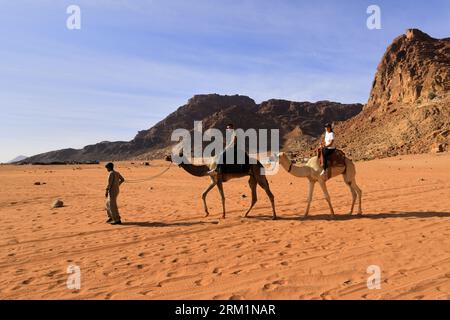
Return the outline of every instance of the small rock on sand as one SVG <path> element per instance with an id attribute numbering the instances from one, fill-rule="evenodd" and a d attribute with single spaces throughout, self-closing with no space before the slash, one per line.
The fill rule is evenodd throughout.
<path id="1" fill-rule="evenodd" d="M 64 204 L 62 200 L 60 200 L 58 199 L 54 201 L 52 205 L 52 208 L 60 208 L 64 206 Z"/>

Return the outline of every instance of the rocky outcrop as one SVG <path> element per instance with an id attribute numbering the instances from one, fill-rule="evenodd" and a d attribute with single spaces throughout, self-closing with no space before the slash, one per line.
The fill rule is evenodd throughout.
<path id="1" fill-rule="evenodd" d="M 368 109 L 381 107 L 380 111 L 384 111 L 387 106 L 395 104 L 412 104 L 423 102 L 431 101 L 437 98 L 444 99 L 449 98 L 450 86 L 450 53 L 449 38 L 440 40 L 433 38 L 419 30 L 415 29 L 409 29 L 405 34 L 395 39 L 393 43 L 389 46 L 378 67 L 367 107 Z"/>
<path id="2" fill-rule="evenodd" d="M 395 39 L 393 43 L 389 46 L 377 69 L 370 96 L 367 104 L 359 115 L 343 123 L 339 123 L 335 128 L 341 148 L 353 159 L 369 159 L 413 153 L 425 153 L 435 150 L 445 151 L 449 149 L 450 115 L 450 38 L 442 39 L 435 39 L 417 29 L 410 29 L 403 35 Z"/>

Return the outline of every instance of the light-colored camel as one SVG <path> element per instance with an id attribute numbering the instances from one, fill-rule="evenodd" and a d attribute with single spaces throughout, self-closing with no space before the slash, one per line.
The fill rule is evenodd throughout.
<path id="1" fill-rule="evenodd" d="M 330 209 L 332 215 L 334 216 L 334 212 L 326 184 L 326 180 L 319 174 L 323 171 L 317 156 L 312 158 L 304 165 L 297 165 L 292 163 L 292 162 L 285 153 L 278 153 L 279 160 L 279 164 L 288 172 L 292 175 L 298 177 L 303 177 L 309 179 L 309 191 L 304 218 L 308 216 L 313 195 L 315 184 L 319 183 Z M 353 214 L 355 203 L 358 197 L 358 215 L 362 214 L 361 202 L 362 192 L 358 186 L 355 179 L 356 171 L 354 163 L 346 157 L 345 160 L 345 167 L 337 167 L 332 169 L 332 174 L 331 179 L 339 175 L 343 175 L 344 181 L 351 191 L 352 197 L 352 204 L 349 215 Z"/>
<path id="2" fill-rule="evenodd" d="M 268 181 L 265 175 L 261 174 L 262 165 L 258 160 L 256 164 L 250 164 L 250 168 L 249 172 L 236 174 L 232 173 L 223 173 L 211 172 L 211 169 L 216 167 L 215 161 L 208 165 L 197 165 L 191 164 L 181 153 L 180 155 L 183 159 L 179 166 L 192 175 L 198 177 L 210 177 L 211 182 L 202 195 L 202 199 L 206 218 L 209 214 L 208 207 L 207 208 L 206 199 L 207 195 L 213 188 L 217 186 L 221 197 L 223 213 L 221 218 L 225 218 L 226 213 L 225 208 L 225 198 L 223 188 L 223 183 L 236 178 L 241 178 L 247 176 L 251 177 L 248 182 L 251 190 L 251 206 L 244 215 L 246 218 L 257 201 L 257 185 L 259 185 L 266 193 L 270 200 L 273 212 L 273 219 L 277 219 L 275 208 L 274 197 L 270 189 Z M 166 160 L 168 161 L 172 161 L 172 157 L 167 155 Z"/>

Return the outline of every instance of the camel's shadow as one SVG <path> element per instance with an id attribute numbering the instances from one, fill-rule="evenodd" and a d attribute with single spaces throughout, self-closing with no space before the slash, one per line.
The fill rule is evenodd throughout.
<path id="1" fill-rule="evenodd" d="M 294 221 L 343 221 L 361 219 L 388 219 L 397 218 L 410 219 L 433 218 L 439 217 L 444 218 L 450 218 L 450 212 L 392 212 L 390 213 L 372 213 L 360 215 L 336 214 L 334 217 L 330 214 L 320 214 L 316 215 L 312 214 L 305 218 L 301 215 L 302 216 L 290 217 L 284 217 L 280 216 L 276 219 L 283 221 L 283 220 Z M 265 220 L 272 220 L 272 216 L 266 216 L 249 216 L 248 219 Z"/>
<path id="2" fill-rule="evenodd" d="M 149 227 L 153 228 L 170 227 L 186 227 L 198 225 L 205 225 L 218 224 L 218 222 L 217 221 L 209 222 L 200 221 L 190 222 L 175 222 L 171 223 L 159 222 L 154 221 L 154 222 L 147 221 L 143 222 L 135 222 L 132 221 L 128 222 L 123 222 L 122 225 L 127 226 Z"/>

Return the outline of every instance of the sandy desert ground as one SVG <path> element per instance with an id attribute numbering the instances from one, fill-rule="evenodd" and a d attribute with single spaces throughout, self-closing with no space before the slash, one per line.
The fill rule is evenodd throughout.
<path id="1" fill-rule="evenodd" d="M 350 194 L 340 177 L 328 183 L 334 206 L 339 216 L 334 220 L 330 218 L 325 200 L 317 187 L 308 221 L 299 221 L 305 207 L 307 181 L 290 176 L 281 169 L 279 174 L 270 178 L 280 220 L 270 221 L 270 204 L 263 190 L 258 190 L 259 200 L 249 220 L 241 218 L 250 201 L 246 178 L 225 183 L 228 211 L 227 220 L 220 220 L 220 199 L 217 191 L 212 191 L 208 199 L 211 216 L 204 219 L 200 196 L 210 179 L 193 177 L 174 166 L 164 175 L 150 182 L 123 185 L 119 202 L 124 223 L 121 227 L 105 224 L 104 193 L 106 174 L 103 165 L 83 166 L 0 166 L 0 219 L 0 299 L 323 299 L 450 299 L 450 154 L 407 156 L 357 163 L 357 179 L 363 191 L 363 217 L 349 216 Z M 138 179 L 155 175 L 168 165 L 164 161 L 155 161 L 149 167 L 129 163 L 117 163 L 117 169 L 127 179 Z M 66 289 L 67 267 L 73 263 L 81 268 L 81 287 L 79 291 Z M 381 267 L 381 290 L 369 290 L 366 284 L 370 264 Z M 51 209 L 51 203 L 59 197 L 65 202 L 65 208 Z M 46 184 L 34 185 L 37 180 Z"/>

